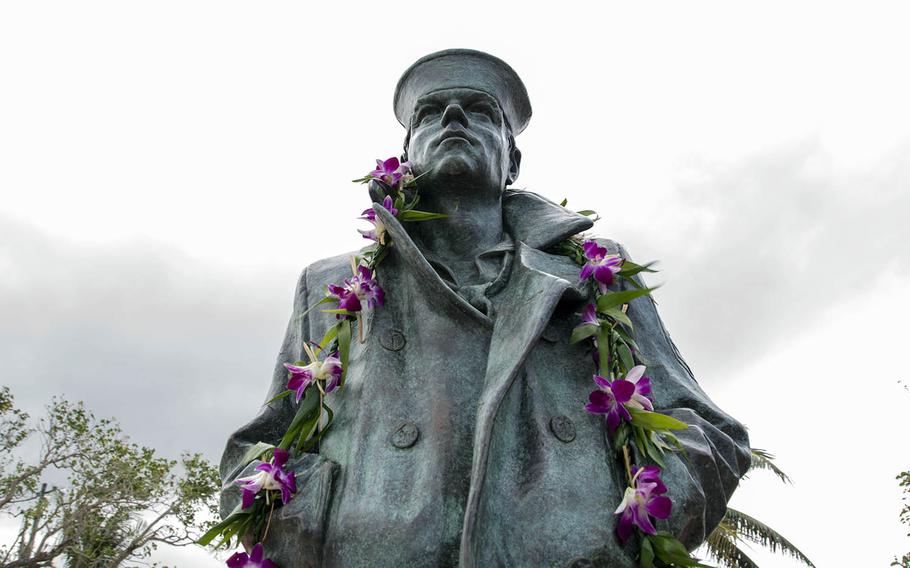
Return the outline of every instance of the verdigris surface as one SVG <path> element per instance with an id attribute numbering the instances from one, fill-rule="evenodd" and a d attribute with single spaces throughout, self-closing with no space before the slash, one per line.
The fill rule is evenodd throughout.
<path id="1" fill-rule="evenodd" d="M 498 58 L 471 50 L 448 50 L 424 57 L 405 72 L 395 92 L 395 113 L 407 130 L 405 153 L 419 177 L 420 209 L 448 213 L 448 219 L 401 225 L 384 207 L 374 206 L 393 244 L 377 276 L 386 293 L 386 306 L 369 312 L 364 341 L 352 344 L 346 386 L 332 401 L 336 419 L 317 450 L 289 464 L 298 472 L 299 494 L 273 518 L 265 553 L 282 568 L 384 566 L 637 566 L 634 538 L 625 548 L 616 536 L 614 511 L 626 486 L 625 474 L 610 446 L 603 417 L 585 412 L 594 366 L 587 345 L 567 343 L 590 289 L 579 283 L 579 267 L 567 258 L 547 252 L 548 247 L 591 227 L 591 221 L 531 192 L 506 189 L 518 176 L 521 155 L 513 139 L 527 125 L 531 111 L 525 87 L 512 69 Z M 723 517 L 726 503 L 750 461 L 745 428 L 718 408 L 699 387 L 669 337 L 649 296 L 632 301 L 628 311 L 654 387 L 654 407 L 690 425 L 678 434 L 688 458 L 669 453 L 663 477 L 675 505 L 664 526 L 694 549 Z M 335 317 L 307 308 L 322 298 L 326 286 L 351 275 L 348 254 L 316 262 L 303 271 L 296 290 L 293 312 L 265 400 L 285 390 L 288 375 L 282 364 L 304 358 L 302 342 L 322 336 Z M 234 509 L 241 495 L 231 482 L 253 470 L 239 461 L 249 446 L 260 441 L 277 443 L 296 411 L 292 396 L 269 405 L 230 437 L 222 462 L 223 515 Z M 626 250 L 605 239 L 600 243 L 628 258 Z"/>

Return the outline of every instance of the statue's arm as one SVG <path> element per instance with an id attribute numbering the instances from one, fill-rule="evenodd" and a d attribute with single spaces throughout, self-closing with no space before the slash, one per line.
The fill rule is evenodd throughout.
<path id="1" fill-rule="evenodd" d="M 706 538 L 725 514 L 727 502 L 750 465 L 751 455 L 747 431 L 743 425 L 716 406 L 700 387 L 670 337 L 657 311 L 654 300 L 650 296 L 633 300 L 627 312 L 635 327 L 635 338 L 648 365 L 646 374 L 652 378 L 655 409 L 673 416 L 689 425 L 688 429 L 675 432 L 686 451 L 686 458 L 676 454 L 668 455 L 665 475 L 675 509 L 670 518 L 670 530 L 690 548 L 694 548 Z M 621 245 L 618 250 L 624 258 L 630 258 Z M 707 320 L 712 314 L 704 314 Z"/>
<path id="2" fill-rule="evenodd" d="M 221 510 L 222 516 L 229 514 L 240 501 L 240 493 L 232 482 L 237 478 L 251 473 L 249 466 L 243 459 L 250 447 L 261 441 L 276 445 L 286 431 L 293 417 L 296 408 L 292 397 L 285 397 L 270 404 L 264 404 L 286 389 L 287 379 L 287 371 L 282 364 L 302 359 L 303 343 L 310 334 L 309 319 L 306 313 L 308 307 L 307 280 L 307 269 L 304 269 L 297 284 L 294 296 L 293 309 L 263 405 L 255 417 L 236 431 L 229 437 L 220 464 L 220 471 L 223 487 L 221 502 Z"/>

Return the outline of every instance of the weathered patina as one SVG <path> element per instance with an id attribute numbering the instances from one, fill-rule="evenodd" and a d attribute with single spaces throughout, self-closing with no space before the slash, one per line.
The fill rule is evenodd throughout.
<path id="1" fill-rule="evenodd" d="M 507 64 L 489 55 L 469 50 L 448 50 L 422 58 L 403 75 L 395 95 L 395 112 L 408 131 L 404 149 L 420 179 L 421 209 L 449 213 L 447 220 L 401 224 L 381 206 L 374 206 L 393 243 L 377 274 L 387 298 L 384 307 L 368 312 L 364 340 L 352 345 L 346 385 L 332 400 L 336 419 L 315 453 L 306 454 L 290 464 L 298 473 L 299 495 L 275 514 L 266 546 L 267 554 L 283 568 L 384 566 L 636 566 L 636 543 L 623 546 L 615 535 L 615 511 L 626 485 L 625 475 L 608 440 L 603 418 L 584 411 L 594 369 L 589 347 L 567 342 L 591 291 L 579 282 L 579 267 L 568 258 L 548 252 L 549 247 L 592 226 L 591 221 L 533 193 L 506 189 L 517 177 L 521 158 L 513 138 L 530 119 L 530 104 L 520 79 Z M 654 387 L 654 407 L 690 424 L 679 436 L 688 456 L 668 455 L 664 478 L 675 505 L 669 522 L 659 524 L 694 549 L 715 526 L 750 459 L 745 428 L 723 412 L 701 390 L 668 335 L 649 296 L 632 301 L 628 309 Z M 265 400 L 284 390 L 288 378 L 282 363 L 301 359 L 303 342 L 320 337 L 335 321 L 332 315 L 306 309 L 324 295 L 325 286 L 350 276 L 349 254 L 316 262 L 303 270 L 295 293 L 293 312 Z M 222 462 L 224 515 L 240 501 L 232 480 L 251 471 L 239 461 L 248 447 L 260 441 L 277 442 L 296 411 L 292 397 L 272 403 L 230 437 Z M 616 242 L 602 240 L 610 251 L 629 256 Z"/>

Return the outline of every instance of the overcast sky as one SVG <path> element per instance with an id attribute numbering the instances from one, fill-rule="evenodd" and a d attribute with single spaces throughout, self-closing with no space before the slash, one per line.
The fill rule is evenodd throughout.
<path id="1" fill-rule="evenodd" d="M 732 504 L 779 529 L 821 566 L 882 566 L 910 547 L 898 520 L 899 492 L 893 476 L 910 466 L 910 446 L 904 438 L 910 394 L 902 389 L 910 297 L 910 146 L 909 11 L 884 3 L 678 3 L 582 8 L 565 3 L 537 9 L 526 3 L 461 2 L 437 9 L 424 3 L 254 4 L 225 2 L 7 2 L 0 4 L 0 378 L 32 412 L 56 394 L 85 401 L 97 414 L 116 416 L 135 439 L 173 457 L 183 450 L 201 451 L 216 462 L 229 432 L 254 414 L 265 390 L 290 310 L 295 278 L 308 262 L 361 247 L 355 218 L 368 202 L 362 188 L 349 182 L 369 170 L 374 159 L 398 154 L 404 133 L 391 112 L 392 90 L 401 72 L 420 55 L 448 47 L 481 48 L 509 61 L 526 82 L 535 116 L 517 142 L 524 155 L 518 186 L 602 214 L 595 232 L 623 242 L 637 260 L 661 260 L 658 297 L 665 323 L 705 389 L 726 410 L 749 426 L 753 446 L 770 449 L 795 481 L 789 487 L 756 473 L 733 498 Z M 158 560 L 190 566 L 220 566 L 201 551 L 162 551 Z M 755 552 L 763 568 L 794 566 L 793 562 Z"/>

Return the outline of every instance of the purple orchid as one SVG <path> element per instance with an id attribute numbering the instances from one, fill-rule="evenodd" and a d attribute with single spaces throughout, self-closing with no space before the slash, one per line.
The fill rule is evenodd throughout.
<path id="1" fill-rule="evenodd" d="M 651 396 L 652 391 L 650 378 L 644 375 L 646 367 L 642 365 L 637 365 L 627 372 L 625 380 L 635 384 L 635 390 L 628 404 L 632 407 L 635 408 L 653 411 L 653 406 Z"/>
<path id="2" fill-rule="evenodd" d="M 231 556 L 226 562 L 228 568 L 278 568 L 277 565 L 270 560 L 264 559 L 263 544 L 258 542 L 252 549 L 249 555 L 245 552 L 238 552 Z"/>
<path id="3" fill-rule="evenodd" d="M 261 490 L 280 490 L 282 503 L 287 504 L 293 494 L 297 491 L 295 473 L 286 471 L 283 467 L 288 460 L 289 452 L 276 447 L 273 451 L 273 458 L 271 463 L 262 463 L 255 468 L 258 473 L 248 477 L 238 479 L 234 482 L 242 487 L 242 509 L 246 509 L 253 504 L 255 497 Z"/>
<path id="4" fill-rule="evenodd" d="M 597 283 L 601 293 L 607 293 L 607 287 L 613 283 L 614 275 L 620 271 L 623 260 L 619 255 L 613 254 L 607 254 L 607 249 L 597 244 L 597 242 L 592 240 L 588 240 L 583 243 L 584 255 L 588 260 L 582 269 L 580 275 L 580 280 L 586 280 L 593 275 Z"/>
<path id="5" fill-rule="evenodd" d="M 377 159 L 377 166 L 375 170 L 371 171 L 369 175 L 374 179 L 383 183 L 391 188 L 396 189 L 401 180 L 409 175 L 410 167 L 410 162 L 399 163 L 398 157 L 391 157 L 384 161 Z"/>
<path id="6" fill-rule="evenodd" d="M 374 208 L 369 208 L 364 210 L 360 219 L 368 221 L 375 226 L 372 230 L 358 230 L 364 238 L 375 241 L 381 245 L 385 244 L 386 227 L 377 216 Z M 393 202 L 391 196 L 386 196 L 381 205 L 394 216 L 397 216 L 398 210 L 393 206 Z"/>
<path id="7" fill-rule="evenodd" d="M 369 308 L 384 305 L 384 292 L 373 277 L 373 271 L 365 265 L 359 265 L 355 276 L 345 279 L 342 286 L 332 284 L 328 286 L 329 294 L 338 300 L 338 308 L 353 312 L 362 311 L 364 303 Z"/>
<path id="8" fill-rule="evenodd" d="M 672 501 L 662 494 L 667 493 L 667 488 L 660 478 L 661 470 L 656 466 L 646 466 L 641 468 L 637 467 L 632 467 L 632 486 L 626 489 L 623 499 L 614 514 L 621 514 L 617 529 L 617 533 L 624 543 L 632 533 L 634 525 L 647 534 L 656 534 L 656 529 L 650 517 L 663 520 L 669 517 L 672 507 Z"/>
<path id="9" fill-rule="evenodd" d="M 610 382 L 607 378 L 594 374 L 593 379 L 600 388 L 590 393 L 589 402 L 585 407 L 588 412 L 606 415 L 606 422 L 610 433 L 615 432 L 622 420 L 631 421 L 631 415 L 625 405 L 630 401 L 635 391 L 635 383 L 621 379 Z"/>
<path id="10" fill-rule="evenodd" d="M 289 371 L 290 375 L 287 385 L 287 389 L 296 391 L 296 401 L 299 402 L 307 388 L 315 381 L 322 381 L 326 384 L 325 389 L 326 393 L 332 392 L 338 385 L 342 372 L 342 364 L 336 351 L 321 361 L 315 358 L 307 365 L 301 366 L 284 363 L 285 368 Z"/>
<path id="11" fill-rule="evenodd" d="M 587 304 L 582 313 L 582 320 L 583 324 L 590 324 L 599 325 L 600 323 L 597 316 L 596 309 L 596 304 Z"/>

